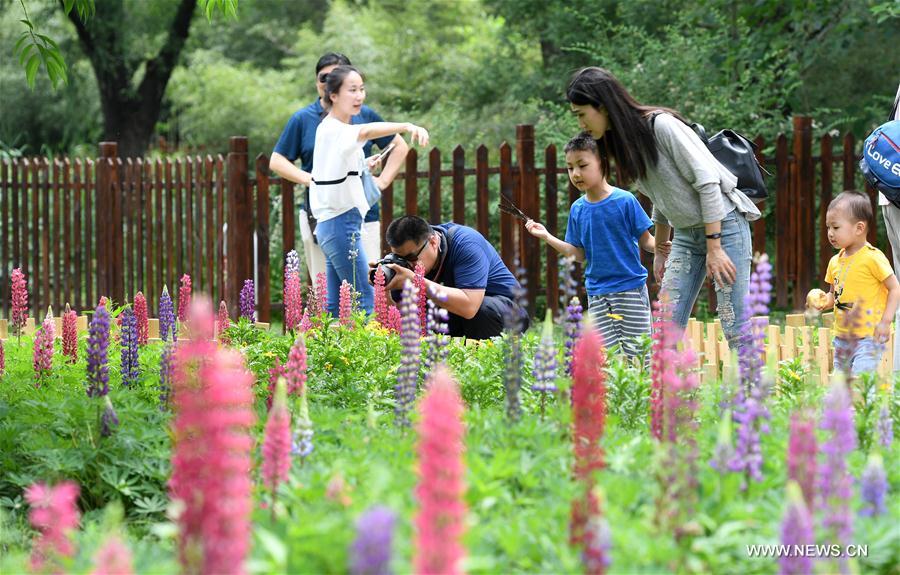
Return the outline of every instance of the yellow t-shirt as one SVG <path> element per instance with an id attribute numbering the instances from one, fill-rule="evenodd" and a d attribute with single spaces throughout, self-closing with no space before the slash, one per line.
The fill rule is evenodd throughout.
<path id="1" fill-rule="evenodd" d="M 836 302 L 851 304 L 855 307 L 860 306 L 861 310 L 856 323 L 855 329 L 849 330 L 846 325 L 846 315 L 850 310 L 835 307 L 835 337 L 851 336 L 860 338 L 873 336 L 875 326 L 881 321 L 887 303 L 888 289 L 883 282 L 893 274 L 890 263 L 882 252 L 867 242 L 858 252 L 847 258 L 844 249 L 831 258 L 824 281 L 833 285 Z"/>

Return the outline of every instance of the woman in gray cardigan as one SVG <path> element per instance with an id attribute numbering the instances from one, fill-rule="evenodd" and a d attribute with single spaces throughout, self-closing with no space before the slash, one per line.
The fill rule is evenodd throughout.
<path id="1" fill-rule="evenodd" d="M 736 188 L 737 179 L 714 158 L 705 145 L 677 112 L 670 109 L 640 105 L 608 70 L 590 66 L 575 73 L 567 88 L 567 100 L 581 127 L 597 139 L 604 173 L 610 174 L 610 158 L 614 161 L 620 178 L 633 185 L 653 202 L 656 246 L 664 246 L 674 231 L 670 255 L 658 249 L 654 258 L 654 274 L 670 300 L 673 320 L 684 328 L 707 274 L 712 278 L 717 296 L 719 318 L 726 336 L 733 348 L 741 342 L 739 336 L 746 323 L 745 302 L 748 292 L 752 250 L 749 222 L 760 217 L 760 213 L 750 199 Z"/>

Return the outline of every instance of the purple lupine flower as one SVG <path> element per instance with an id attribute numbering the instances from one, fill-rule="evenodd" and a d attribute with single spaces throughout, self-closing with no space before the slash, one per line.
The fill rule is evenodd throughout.
<path id="1" fill-rule="evenodd" d="M 866 468 L 864 470 L 860 479 L 860 487 L 862 499 L 865 505 L 859 513 L 864 516 L 876 516 L 886 513 L 885 498 L 888 488 L 888 484 L 881 454 L 874 453 L 869 456 Z"/>
<path id="2" fill-rule="evenodd" d="M 579 299 L 577 297 L 573 297 L 566 308 L 565 323 L 565 366 L 566 374 L 572 376 L 572 362 L 575 344 L 580 334 L 583 309 Z"/>
<path id="3" fill-rule="evenodd" d="M 86 355 L 87 361 L 87 378 L 88 384 L 87 393 L 88 397 L 99 397 L 107 395 L 109 389 L 108 384 L 109 380 L 108 369 L 108 356 L 110 321 L 110 316 L 104 305 L 99 305 L 95 310 L 90 324 Z"/>
<path id="4" fill-rule="evenodd" d="M 789 442 L 787 460 L 789 479 L 795 481 L 802 491 L 803 496 L 806 506 L 811 514 L 815 509 L 815 489 L 817 446 L 815 431 L 815 422 L 811 417 L 795 413 L 791 417 Z"/>
<path id="5" fill-rule="evenodd" d="M 423 343 L 426 349 L 424 371 L 426 375 L 432 372 L 438 365 L 447 361 L 449 339 L 448 332 L 448 314 L 447 310 L 434 303 L 433 299 L 427 299 L 427 334 Z M 441 301 L 446 301 L 446 294 L 442 292 L 434 296 Z"/>
<path id="6" fill-rule="evenodd" d="M 107 437 L 111 436 L 116 427 L 119 425 L 119 420 L 108 395 L 104 395 L 105 405 L 104 410 L 101 416 L 101 423 L 100 428 L 102 437 Z"/>
<path id="7" fill-rule="evenodd" d="M 800 488 L 795 482 L 789 481 L 787 489 L 787 505 L 782 522 L 781 544 L 791 550 L 815 544 L 815 536 L 812 516 L 804 501 Z M 782 555 L 779 561 L 781 575 L 811 575 L 813 571 L 813 558 L 804 553 L 797 553 L 789 552 Z"/>
<path id="8" fill-rule="evenodd" d="M 723 475 L 730 471 L 729 465 L 735 454 L 732 438 L 732 419 L 730 410 L 726 410 L 720 419 L 717 440 L 714 450 L 713 456 L 709 463 L 711 467 Z"/>
<path id="9" fill-rule="evenodd" d="M 559 299 L 560 307 L 563 311 L 558 319 L 562 322 L 566 320 L 564 312 L 566 306 L 570 303 L 573 298 L 578 298 L 578 293 L 579 283 L 575 276 L 576 262 L 574 256 L 560 258 L 558 275 L 559 281 Z"/>
<path id="10" fill-rule="evenodd" d="M 853 518 L 849 508 L 852 494 L 853 479 L 847 467 L 847 457 L 857 446 L 857 436 L 854 424 L 854 414 L 850 395 L 843 377 L 836 376 L 824 401 L 824 407 L 820 428 L 830 433 L 828 439 L 822 444 L 821 449 L 824 460 L 819 467 L 819 489 L 820 499 L 823 510 L 823 526 L 831 537 L 830 542 L 845 545 L 851 543 L 853 527 Z"/>
<path id="11" fill-rule="evenodd" d="M 297 251 L 293 249 L 288 252 L 286 256 L 286 267 L 295 273 L 299 276 L 300 274 L 300 259 Z"/>
<path id="12" fill-rule="evenodd" d="M 159 380 L 160 408 L 165 409 L 169 406 L 170 394 L 171 394 L 174 372 L 175 343 L 165 343 L 160 359 L 160 375 Z"/>
<path id="13" fill-rule="evenodd" d="M 546 395 L 557 391 L 556 379 L 557 375 L 557 351 L 552 331 L 553 327 L 551 310 L 547 309 L 541 339 L 534 353 L 533 368 L 534 383 L 531 390 L 541 393 L 541 417 L 544 418 Z"/>
<path id="14" fill-rule="evenodd" d="M 407 280 L 403 287 L 401 302 L 401 311 L 402 315 L 400 336 L 402 348 L 401 355 L 401 364 L 397 372 L 397 382 L 395 386 L 395 407 L 396 423 L 402 427 L 410 427 L 409 412 L 415 399 L 417 389 L 420 360 L 420 332 L 418 306 L 418 297 L 414 286 L 411 281 Z"/>
<path id="15" fill-rule="evenodd" d="M 518 258 L 515 258 L 513 268 L 520 285 L 513 287 L 513 300 L 519 305 L 509 309 L 504 320 L 507 344 L 505 348 L 504 363 L 504 384 L 506 399 L 506 409 L 508 418 L 513 421 L 517 421 L 521 416 L 522 409 L 520 395 L 522 383 L 522 360 L 521 337 L 525 327 L 524 311 L 527 307 L 526 294 L 526 283 L 524 271 L 519 264 Z"/>
<path id="16" fill-rule="evenodd" d="M 764 399 L 767 394 L 767 385 L 763 381 L 749 390 L 742 389 L 738 392 L 734 406 L 733 420 L 737 426 L 737 438 L 735 448 L 735 455 L 729 464 L 729 470 L 744 473 L 741 485 L 742 490 L 746 490 L 748 486 L 748 479 L 758 482 L 762 480 L 762 467 L 763 459 L 760 444 L 760 434 L 769 432 L 767 421 L 770 415 L 764 403 Z"/>
<path id="17" fill-rule="evenodd" d="M 759 256 L 754 272 L 751 274 L 750 283 L 750 289 L 747 300 L 746 299 L 749 315 L 767 316 L 769 312 L 769 305 L 771 300 L 772 288 L 772 267 L 766 253 Z"/>
<path id="18" fill-rule="evenodd" d="M 246 318 L 251 322 L 255 321 L 255 310 L 256 306 L 255 295 L 255 289 L 253 280 L 247 279 L 245 281 L 239 297 L 240 305 L 240 316 Z"/>
<path id="19" fill-rule="evenodd" d="M 893 420 L 890 414 L 886 400 L 880 409 L 876 425 L 880 445 L 887 450 L 891 447 L 893 440 Z"/>
<path id="20" fill-rule="evenodd" d="M 300 392 L 300 404 L 299 413 L 296 422 L 296 426 L 292 441 L 292 447 L 291 454 L 300 458 L 301 462 L 305 460 L 314 451 L 314 446 L 312 440 L 314 434 L 312 422 L 309 416 L 306 388 Z"/>
<path id="21" fill-rule="evenodd" d="M 166 285 L 165 284 L 159 302 L 159 327 L 161 340 L 165 342 L 169 340 L 170 334 L 173 341 L 177 341 L 176 324 L 176 319 L 174 307 Z"/>
<path id="22" fill-rule="evenodd" d="M 377 505 L 372 507 L 359 517 L 356 523 L 357 534 L 350 550 L 351 558 L 350 573 L 354 575 L 388 575 L 392 573 L 390 566 L 393 534 L 396 516 L 389 508 Z"/>
<path id="23" fill-rule="evenodd" d="M 122 384 L 128 386 L 137 383 L 139 375 L 137 322 L 134 311 L 129 305 L 122 313 L 122 323 L 120 336 L 121 350 L 121 364 Z"/>

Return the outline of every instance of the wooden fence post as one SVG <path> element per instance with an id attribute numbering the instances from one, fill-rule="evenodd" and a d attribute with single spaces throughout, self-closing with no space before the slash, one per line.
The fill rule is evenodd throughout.
<path id="1" fill-rule="evenodd" d="M 790 167 L 787 140 L 784 134 L 779 134 L 776 140 L 776 153 L 775 162 L 776 174 L 775 215 L 777 235 L 776 240 L 775 275 L 778 279 L 775 286 L 777 306 L 783 308 L 788 306 L 788 285 L 791 278 L 790 265 L 794 246 L 791 240 L 793 236 L 791 214 L 792 202 L 790 196 L 791 190 Z"/>
<path id="2" fill-rule="evenodd" d="M 557 150 L 555 145 L 551 144 L 545 150 L 545 212 L 544 221 L 550 233 L 558 236 L 558 194 L 557 165 Z M 559 309 L 559 291 L 558 287 L 559 279 L 558 254 L 552 246 L 546 245 L 546 280 L 547 284 L 546 295 L 548 308 L 552 310 L 553 318 L 557 316 Z"/>
<path id="3" fill-rule="evenodd" d="M 227 269 L 228 273 L 226 299 L 228 307 L 236 317 L 239 306 L 239 294 L 244 281 L 252 278 L 252 247 L 253 217 L 252 194 L 249 186 L 248 171 L 248 139 L 244 137 L 231 137 L 227 160 L 227 186 L 228 192 Z"/>
<path id="4" fill-rule="evenodd" d="M 518 197 L 520 207 L 524 213 L 531 217 L 540 219 L 540 206 L 537 177 L 535 166 L 534 131 L 534 125 L 517 125 L 517 157 L 519 176 L 518 180 L 519 184 Z M 520 233 L 519 252 L 520 263 L 525 269 L 528 309 L 529 316 L 535 316 L 536 296 L 540 288 L 541 267 L 540 262 L 540 252 L 537 238 L 526 232 L 522 222 L 515 221 Z"/>
<path id="5" fill-rule="evenodd" d="M 258 321 L 265 322 L 271 322 L 270 266 L 269 259 L 270 236 L 269 189 L 269 172 L 267 158 L 261 154 L 255 160 L 255 172 L 257 185 L 255 229 L 257 234 L 258 266 L 260 281 L 256 291 L 259 295 L 258 308 Z M 286 223 L 286 216 L 293 213 L 293 206 L 284 206 L 283 217 L 283 223 Z M 283 244 L 284 252 L 289 251 L 292 247 L 285 238 Z M 285 258 L 281 256 L 278 267 L 283 270 Z"/>
<path id="6" fill-rule="evenodd" d="M 118 200 L 116 192 L 117 169 L 116 171 L 117 142 L 101 142 L 99 146 L 100 157 L 96 169 L 95 203 L 97 264 L 98 278 L 98 296 L 110 296 L 117 302 L 122 302 L 122 293 L 114 293 L 116 284 L 116 274 L 121 275 L 121 267 L 117 266 L 116 259 L 121 260 L 121 251 L 117 254 L 116 247 L 121 240 L 121 207 L 116 211 Z M 89 302 L 88 306 L 93 308 L 97 302 Z"/>
<path id="7" fill-rule="evenodd" d="M 815 258 L 816 214 L 814 208 L 815 174 L 812 153 L 812 118 L 807 116 L 797 116 L 793 117 L 794 139 L 793 143 L 795 162 L 797 169 L 795 178 L 797 206 L 796 211 L 799 235 L 798 243 L 795 247 L 798 256 L 796 260 L 797 266 L 796 273 L 797 280 L 794 287 L 793 304 L 794 309 L 802 309 L 805 305 L 805 296 L 812 284 L 812 277 L 816 269 Z M 803 253 L 805 257 L 798 257 Z"/>

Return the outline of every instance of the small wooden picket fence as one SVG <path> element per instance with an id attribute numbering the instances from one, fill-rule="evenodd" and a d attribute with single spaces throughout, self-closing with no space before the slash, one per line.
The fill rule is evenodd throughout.
<path id="1" fill-rule="evenodd" d="M 151 343 L 161 341 L 159 334 L 159 320 L 156 318 L 149 318 L 148 341 Z M 76 317 L 76 329 L 78 334 L 83 334 L 88 332 L 88 316 L 81 315 Z M 8 327 L 8 320 L 0 319 L 0 341 L 10 339 Z M 35 332 L 35 323 L 34 318 L 28 317 L 23 331 L 23 335 L 32 336 Z M 54 317 L 56 334 L 58 338 L 62 337 L 62 317 Z M 179 323 L 179 329 L 178 336 L 182 339 L 186 339 L 188 335 L 184 325 Z M 266 330 L 270 327 L 270 323 L 260 322 L 255 322 L 255 326 L 259 329 Z M 115 322 L 111 322 L 111 332 L 114 333 L 118 331 L 118 327 Z"/>
<path id="2" fill-rule="evenodd" d="M 759 318 L 766 322 L 765 356 L 768 365 L 777 365 L 779 361 L 800 358 L 804 365 L 815 367 L 821 384 L 827 384 L 832 371 L 833 359 L 832 333 L 833 313 L 822 314 L 821 325 L 807 325 L 807 317 L 803 314 L 787 314 L 784 326 L 768 324 L 768 317 Z M 732 376 L 738 368 L 731 353 L 719 320 L 703 323 L 691 317 L 686 330 L 686 338 L 690 346 L 698 355 L 698 364 L 704 381 L 713 381 L 719 378 Z M 898 335 L 893 331 L 886 347 L 877 373 L 883 376 L 890 375 L 893 363 L 894 338 Z"/>

